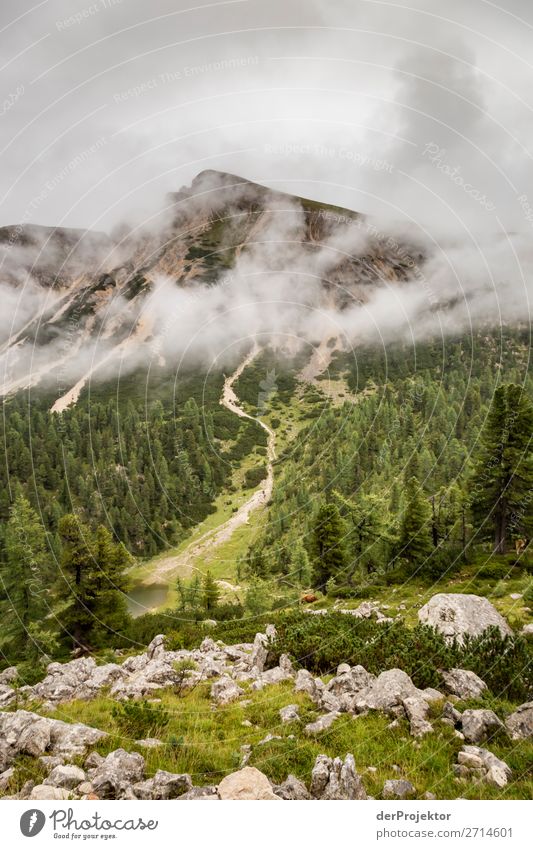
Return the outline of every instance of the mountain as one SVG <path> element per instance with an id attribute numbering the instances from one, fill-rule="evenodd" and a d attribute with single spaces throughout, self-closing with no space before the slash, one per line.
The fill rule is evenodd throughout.
<path id="1" fill-rule="evenodd" d="M 14 317 L 2 327 L 2 395 L 7 395 L 26 385 L 53 385 L 61 373 L 56 410 L 75 402 L 89 376 L 134 368 L 143 358 L 150 359 L 157 350 L 157 366 L 172 365 L 182 356 L 180 316 L 189 327 L 200 324 L 200 318 L 189 314 L 193 295 L 203 301 L 202 319 L 216 316 L 236 305 L 242 316 L 243 300 L 255 304 L 270 301 L 264 326 L 257 322 L 257 333 L 287 330 L 271 299 L 290 300 L 301 308 L 294 320 L 300 328 L 302 311 L 340 313 L 365 303 L 379 287 L 408 282 L 414 266 L 424 260 L 420 249 L 386 237 L 361 214 L 278 192 L 233 175 L 205 170 L 188 187 L 167 196 L 165 208 L 154 223 L 133 229 L 119 228 L 114 237 L 96 232 L 24 225 L 0 229 L 3 288 L 15 302 Z M 317 339 L 336 334 L 316 326 L 307 328 L 307 317 L 301 335 Z M 221 344 L 232 339 L 227 321 Z M 207 291 L 225 285 L 222 294 Z M 178 323 L 178 330 L 168 330 L 173 321 Z M 248 330 L 251 320 L 242 319 Z"/>

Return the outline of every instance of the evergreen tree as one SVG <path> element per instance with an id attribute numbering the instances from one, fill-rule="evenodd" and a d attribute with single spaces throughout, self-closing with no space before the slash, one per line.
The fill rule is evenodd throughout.
<path id="1" fill-rule="evenodd" d="M 431 507 L 422 490 L 416 477 L 411 476 L 406 483 L 404 507 L 401 518 L 398 545 L 398 556 L 414 565 L 418 564 L 429 555 L 432 549 L 431 532 Z"/>
<path id="2" fill-rule="evenodd" d="M 308 554 L 302 543 L 298 540 L 292 549 L 290 563 L 290 568 L 291 574 L 295 582 L 303 588 L 309 588 L 312 578 L 312 572 Z"/>
<path id="3" fill-rule="evenodd" d="M 533 461 L 531 448 L 533 429 L 533 405 L 520 385 L 506 384 L 496 390 L 482 434 L 481 448 L 472 481 L 472 513 L 477 532 L 483 539 L 492 536 L 495 552 L 505 554 L 511 535 L 525 534 L 529 537 L 533 523 L 531 492 L 533 488 Z"/>
<path id="4" fill-rule="evenodd" d="M 203 598 L 205 611 L 208 613 L 212 613 L 216 608 L 218 604 L 220 595 L 218 585 L 209 570 L 204 577 L 203 582 Z"/>
<path id="5" fill-rule="evenodd" d="M 127 621 L 125 593 L 127 586 L 125 571 L 133 560 L 122 544 L 115 544 L 109 532 L 104 526 L 97 529 L 96 534 L 74 514 L 68 514 L 60 520 L 58 529 L 61 543 L 61 579 L 58 593 L 63 603 L 61 618 L 65 633 L 70 636 L 75 647 L 85 649 L 115 642 L 115 635 L 123 629 Z"/>
<path id="6" fill-rule="evenodd" d="M 321 506 L 315 518 L 312 531 L 311 548 L 312 557 L 315 569 L 315 579 L 318 587 L 323 588 L 331 577 L 343 577 L 347 564 L 347 560 L 344 541 L 347 529 L 336 505 L 331 503 L 326 503 Z"/>
<path id="7" fill-rule="evenodd" d="M 10 515 L 5 534 L 5 560 L 0 565 L 0 592 L 2 600 L 0 607 L 2 622 L 2 649 L 8 653 L 12 650 L 25 659 L 32 659 L 47 653 L 54 644 L 53 625 L 47 628 L 43 621 L 50 612 L 49 586 L 51 573 L 50 562 L 51 556 L 47 549 L 46 535 L 42 523 L 26 498 L 20 493 L 10 510 Z"/>

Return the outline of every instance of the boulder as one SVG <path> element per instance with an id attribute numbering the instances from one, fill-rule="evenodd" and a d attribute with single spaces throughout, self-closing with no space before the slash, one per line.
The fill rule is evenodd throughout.
<path id="1" fill-rule="evenodd" d="M 284 800 L 309 800 L 311 797 L 304 783 L 299 779 L 293 775 L 289 775 L 285 781 L 280 785 L 274 787 L 274 791 L 277 796 Z"/>
<path id="2" fill-rule="evenodd" d="M 524 625 L 520 632 L 522 636 L 527 636 L 525 637 L 533 636 L 533 623 L 529 623 L 525 625 Z"/>
<path id="3" fill-rule="evenodd" d="M 324 683 L 318 678 L 314 678 L 308 670 L 300 669 L 297 673 L 295 681 L 295 692 L 304 692 L 308 694 L 312 701 L 318 704 L 320 701 L 321 694 L 324 689 Z"/>
<path id="4" fill-rule="evenodd" d="M 475 743 L 482 742 L 490 738 L 498 731 L 504 729 L 504 725 L 498 717 L 492 710 L 484 709 L 471 709 L 463 711 L 461 722 L 461 730 L 467 743 Z"/>
<path id="5" fill-rule="evenodd" d="M 424 699 L 418 696 L 409 696 L 401 700 L 410 723 L 410 731 L 413 736 L 420 737 L 433 731 L 432 727 L 427 718 L 429 710 L 429 705 Z"/>
<path id="6" fill-rule="evenodd" d="M 17 666 L 11 666 L 3 670 L 0 674 L 0 685 L 5 686 L 3 685 L 13 686 L 18 676 Z"/>
<path id="7" fill-rule="evenodd" d="M 69 791 L 65 789 L 52 786 L 50 785 L 42 784 L 34 786 L 28 797 L 29 800 L 41 801 L 50 800 L 69 800 Z"/>
<path id="8" fill-rule="evenodd" d="M 37 757 L 41 756 L 47 751 L 54 755 L 71 758 L 85 753 L 87 747 L 94 745 L 108 735 L 104 732 L 78 723 L 71 724 L 55 719 L 46 718 L 25 710 L 20 710 L 10 713 L 0 713 L 0 770 L 9 767 L 16 756 L 20 754 L 27 754 Z"/>
<path id="9" fill-rule="evenodd" d="M 211 686 L 211 697 L 217 705 L 225 705 L 235 700 L 244 694 L 244 690 L 237 685 L 235 681 L 227 676 L 223 676 Z"/>
<path id="10" fill-rule="evenodd" d="M 138 783 L 144 778 L 145 764 L 144 758 L 139 753 L 129 753 L 121 748 L 110 753 L 99 766 L 89 772 L 90 780 L 97 795 L 103 799 L 117 799 L 124 798 L 126 791 L 130 789 L 132 785 Z"/>
<path id="11" fill-rule="evenodd" d="M 356 769 L 353 754 L 347 754 L 344 761 L 339 757 L 332 759 L 325 755 L 318 755 L 313 768 L 311 777 L 310 794 L 312 798 L 324 800 L 365 800 L 367 796 L 362 780 Z"/>
<path id="12" fill-rule="evenodd" d="M 274 794 L 272 787 L 266 775 L 254 767 L 246 767 L 225 777 L 220 783 L 218 787 L 218 795 L 221 800 L 277 800 L 281 798 Z"/>
<path id="13" fill-rule="evenodd" d="M 487 688 L 486 683 L 472 671 L 457 668 L 453 668 L 447 671 L 442 671 L 441 675 L 445 683 L 445 688 L 447 692 L 462 699 L 475 699 L 480 697 Z"/>
<path id="14" fill-rule="evenodd" d="M 4 794 L 10 782 L 13 777 L 15 772 L 13 768 L 8 769 L 3 771 L 0 775 L 0 793 Z"/>
<path id="15" fill-rule="evenodd" d="M 479 778 L 500 788 L 505 787 L 512 773 L 507 763 L 499 759 L 492 753 L 486 749 L 471 745 L 464 745 L 457 757 L 458 762 L 454 767 L 455 774 L 460 778 Z"/>
<path id="16" fill-rule="evenodd" d="M 136 798 L 141 799 L 164 800 L 176 799 L 192 790 L 193 787 L 190 775 L 186 774 L 176 774 L 168 772 L 164 770 L 158 770 L 153 777 L 145 781 L 137 783 L 133 785 L 133 792 Z"/>
<path id="17" fill-rule="evenodd" d="M 55 767 L 44 781 L 43 784 L 65 789 L 72 790 L 85 781 L 86 776 L 83 770 L 75 765 L 68 764 L 66 765 L 60 765 Z"/>
<path id="18" fill-rule="evenodd" d="M 448 640 L 455 638 L 461 643 L 465 634 L 479 636 L 489 627 L 494 626 L 498 628 L 502 636 L 511 635 L 512 631 L 508 624 L 489 601 L 483 597 L 471 594 L 454 594 L 439 593 L 434 596 L 419 610 L 418 617 L 420 622 L 433 627 L 437 630 Z"/>
<path id="19" fill-rule="evenodd" d="M 197 787 L 192 787 L 189 791 L 178 797 L 178 800 L 183 800 L 187 801 L 192 800 L 219 800 L 216 786 L 199 786 Z"/>
<path id="20" fill-rule="evenodd" d="M 388 779 L 384 784 L 382 794 L 384 799 L 405 799 L 413 796 L 416 794 L 416 790 L 414 786 L 410 781 L 403 779 Z"/>
<path id="21" fill-rule="evenodd" d="M 527 739 L 533 737 L 533 701 L 520 705 L 513 713 L 509 715 L 505 721 L 505 726 L 512 740 Z"/>
<path id="22" fill-rule="evenodd" d="M 360 712 L 367 710 L 376 710 L 389 711 L 396 706 L 402 705 L 404 699 L 411 696 L 417 696 L 422 697 L 422 692 L 416 688 L 411 679 L 403 670 L 393 669 L 381 673 L 358 697 L 355 703 L 356 710 Z"/>

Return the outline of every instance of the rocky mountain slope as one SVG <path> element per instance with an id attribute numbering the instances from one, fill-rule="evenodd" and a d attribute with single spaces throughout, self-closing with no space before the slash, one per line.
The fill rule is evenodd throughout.
<path id="1" fill-rule="evenodd" d="M 112 238 L 102 233 L 25 225 L 0 228 L 0 281 L 18 301 L 3 332 L 1 393 L 5 395 L 27 385 L 54 384 L 59 370 L 63 377 L 59 397 L 92 375 L 119 368 L 133 368 L 141 358 L 155 359 L 156 365 L 173 364 L 181 350 L 175 323 L 182 315 L 187 324 L 195 321 L 188 313 L 189 301 L 175 297 L 177 291 L 204 300 L 203 315 L 215 314 L 229 304 L 281 294 L 319 310 L 342 310 L 365 301 L 377 285 L 406 282 L 414 265 L 423 258 L 418 248 L 388 239 L 356 213 L 293 197 L 227 174 L 205 170 L 196 177 L 191 186 L 168 196 L 165 210 L 156 220 L 134 230 L 123 228 Z M 211 304 L 206 298 L 207 289 L 226 286 L 219 300 Z M 254 276 L 265 274 L 260 295 L 254 287 Z M 75 402 L 81 385 L 66 397 L 66 404 Z M 277 288 L 272 283 L 272 274 L 282 278 Z"/>

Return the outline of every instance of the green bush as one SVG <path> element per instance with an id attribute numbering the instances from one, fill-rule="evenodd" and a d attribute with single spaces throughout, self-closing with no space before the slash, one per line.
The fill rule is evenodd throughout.
<path id="1" fill-rule="evenodd" d="M 153 736 L 170 722 L 170 714 L 160 705 L 144 701 L 126 701 L 113 706 L 111 712 L 121 732 L 134 739 L 143 738 Z"/>
<path id="2" fill-rule="evenodd" d="M 483 679 L 494 695 L 514 701 L 525 701 L 533 698 L 533 646 L 521 636 L 501 636 L 499 629 L 493 626 L 477 637 L 465 636 L 463 646 L 457 650 L 461 667 L 472 670 Z"/>

